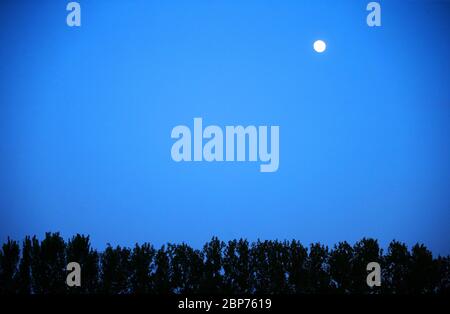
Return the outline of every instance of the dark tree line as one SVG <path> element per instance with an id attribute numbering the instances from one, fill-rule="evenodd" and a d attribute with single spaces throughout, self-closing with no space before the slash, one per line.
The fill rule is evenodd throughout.
<path id="1" fill-rule="evenodd" d="M 423 245 L 416 244 L 410 251 L 405 244 L 395 241 L 391 242 L 385 255 L 375 239 L 363 239 L 352 246 L 346 242 L 340 242 L 332 248 L 316 243 L 306 247 L 297 241 L 259 241 L 252 243 L 242 239 L 225 243 L 214 237 L 200 251 L 185 244 L 169 244 L 157 249 L 150 244 L 136 245 L 132 249 L 118 246 L 114 248 L 109 245 L 102 253 L 91 248 L 89 236 L 76 235 L 67 242 L 57 233 L 47 233 L 41 242 L 35 237 L 26 237 L 21 246 L 10 238 L 0 249 L 0 294 L 45 294 L 90 293 L 113 294 L 170 294 L 174 293 L 191 294 L 288 294 L 315 293 L 354 293 L 363 294 L 376 293 L 399 294 L 450 293 L 450 256 L 433 258 L 431 252 Z M 82 266 L 81 287 L 66 287 L 66 264 L 76 261 Z M 369 262 L 378 262 L 382 269 L 382 287 L 369 288 L 366 283 L 367 272 L 366 267 Z"/>

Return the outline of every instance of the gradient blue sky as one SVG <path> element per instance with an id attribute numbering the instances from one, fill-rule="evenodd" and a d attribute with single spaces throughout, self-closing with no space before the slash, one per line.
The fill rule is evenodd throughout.
<path id="1" fill-rule="evenodd" d="M 95 246 L 102 249 L 106 243 L 126 245 L 147 241 L 160 245 L 166 242 L 185 242 L 198 247 L 215 234 L 224 240 L 235 238 L 298 239 L 307 244 L 318 241 L 331 245 L 342 240 L 353 242 L 365 236 L 378 238 L 383 247 L 394 238 L 411 245 L 422 241 L 437 254 L 450 254 L 450 77 L 450 1 L 381 1 L 383 27 L 375 29 L 366 26 L 366 1 L 267 1 L 263 0 L 191 1 L 80 1 L 82 8 L 82 27 L 78 29 L 65 26 L 67 1 L 0 1 L 0 241 L 10 236 L 18 240 L 31 233 L 42 237 L 45 231 L 60 231 L 65 238 L 77 233 L 90 234 Z M 193 117 L 202 117 L 205 125 L 280 125 L 280 167 L 278 173 L 260 173 L 256 163 L 174 163 L 170 155 L 172 127 L 181 124 L 192 125 Z M 313 52 L 312 45 L 317 38 L 328 42 L 328 50 L 322 55 Z"/>

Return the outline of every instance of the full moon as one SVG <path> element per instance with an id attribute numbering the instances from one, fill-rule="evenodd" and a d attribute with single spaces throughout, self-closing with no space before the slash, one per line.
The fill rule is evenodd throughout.
<path id="1" fill-rule="evenodd" d="M 318 40 L 316 41 L 315 41 L 313 46 L 315 51 L 319 53 L 323 53 L 326 49 L 326 43 L 322 40 Z"/>

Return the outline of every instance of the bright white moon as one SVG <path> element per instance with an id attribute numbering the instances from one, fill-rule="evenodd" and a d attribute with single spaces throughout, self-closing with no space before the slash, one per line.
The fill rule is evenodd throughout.
<path id="1" fill-rule="evenodd" d="M 316 41 L 315 41 L 313 46 L 315 51 L 319 53 L 323 53 L 326 49 L 326 43 L 322 40 L 318 40 Z"/>

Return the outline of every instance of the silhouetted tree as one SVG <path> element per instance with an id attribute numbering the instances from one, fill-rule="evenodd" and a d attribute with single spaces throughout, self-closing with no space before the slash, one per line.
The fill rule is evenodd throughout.
<path id="1" fill-rule="evenodd" d="M 32 291 L 31 263 L 31 254 L 32 246 L 30 237 L 25 237 L 22 247 L 22 254 L 16 279 L 17 285 L 17 292 L 20 294 L 30 294 Z"/>
<path id="2" fill-rule="evenodd" d="M 224 274 L 224 290 L 226 293 L 243 294 L 247 294 L 252 292 L 251 286 L 252 280 L 252 275 L 250 263 L 250 251 L 249 244 L 247 240 L 240 239 L 239 241 L 235 240 L 229 241 L 224 250 L 223 264 Z"/>
<path id="3" fill-rule="evenodd" d="M 93 293 L 98 292 L 99 288 L 99 280 L 98 276 L 99 270 L 99 257 L 97 252 L 91 248 L 89 236 L 86 237 L 82 235 L 78 234 L 69 240 L 66 249 L 67 263 L 76 262 L 80 264 L 81 270 L 81 287 L 73 287 L 69 290 L 70 292 Z"/>
<path id="4" fill-rule="evenodd" d="M 109 244 L 101 256 L 101 262 L 102 266 L 101 277 L 102 285 L 101 292 L 109 294 L 125 294 L 130 292 L 130 287 L 129 282 L 131 271 L 131 263 L 130 258 L 131 254 L 130 249 L 118 246 L 114 249 Z"/>
<path id="5" fill-rule="evenodd" d="M 204 258 L 204 266 L 203 279 L 201 288 L 202 292 L 210 294 L 220 293 L 222 289 L 223 278 L 222 259 L 222 254 L 225 244 L 216 237 L 213 237 L 211 241 L 205 244 L 202 251 Z"/>
<path id="6" fill-rule="evenodd" d="M 356 293 L 374 293 L 380 289 L 377 287 L 370 288 L 366 282 L 368 272 L 367 272 L 366 268 L 369 263 L 374 262 L 381 264 L 381 260 L 382 252 L 378 244 L 377 240 L 364 238 L 355 244 L 353 248 L 353 256 L 351 273 L 352 275 L 351 292 Z"/>
<path id="7" fill-rule="evenodd" d="M 423 245 L 415 244 L 412 249 L 411 260 L 409 267 L 408 281 L 408 285 L 409 293 L 418 294 L 429 293 L 433 292 L 435 281 L 434 283 L 435 275 L 438 271 L 436 265 L 433 261 L 432 253 Z"/>
<path id="8" fill-rule="evenodd" d="M 377 240 L 364 238 L 353 246 L 341 241 L 331 249 L 319 243 L 312 244 L 307 250 L 299 241 L 258 241 L 251 244 L 243 239 L 230 241 L 226 244 L 215 237 L 199 251 L 185 244 L 169 244 L 156 251 L 151 244 L 135 245 L 133 249 L 118 246 L 114 248 L 110 245 L 100 254 L 91 247 L 89 237 L 78 234 L 65 242 L 58 233 L 46 233 L 43 240 L 27 237 L 23 240 L 22 253 L 18 243 L 8 238 L 0 249 L 0 294 L 20 293 L 25 294 L 90 293 L 120 294 L 141 293 L 170 294 L 210 294 L 227 293 L 231 294 L 348 293 L 370 294 L 377 293 L 402 294 L 450 293 L 450 256 L 434 258 L 432 254 L 424 245 L 417 244 L 409 251 L 405 244 L 395 241 L 391 241 L 385 256 L 379 246 Z M 368 272 L 366 268 L 369 262 L 380 262 L 382 271 L 382 287 L 369 288 L 366 283 Z M 70 262 L 78 262 L 81 267 L 81 287 L 66 287 L 67 270 L 66 265 Z"/>
<path id="9" fill-rule="evenodd" d="M 200 292 L 200 285 L 202 281 L 202 271 L 204 268 L 202 255 L 200 251 L 194 250 L 184 243 L 179 245 L 168 244 L 168 253 L 170 261 L 171 285 L 175 293 L 191 294 Z"/>
<path id="10" fill-rule="evenodd" d="M 169 294 L 173 292 L 171 285 L 170 262 L 164 245 L 156 252 L 155 265 L 155 271 L 153 276 L 153 280 L 154 286 L 153 292 L 157 294 Z"/>
<path id="11" fill-rule="evenodd" d="M 269 266 L 267 262 L 267 241 L 263 242 L 262 243 L 259 239 L 256 243 L 252 243 L 251 248 L 251 270 L 253 274 L 253 284 L 252 282 L 253 289 L 252 289 L 255 293 L 264 294 L 270 292 L 270 283 Z"/>
<path id="12" fill-rule="evenodd" d="M 444 257 L 439 256 L 435 261 L 437 270 L 437 274 L 436 275 L 437 277 L 435 281 L 436 283 L 436 288 L 434 292 L 438 293 L 449 294 L 450 294 L 450 256 Z"/>
<path id="13" fill-rule="evenodd" d="M 62 293 L 66 292 L 66 265 L 65 242 L 58 233 L 46 233 L 44 240 L 41 243 L 36 237 L 32 237 L 31 256 L 32 284 L 33 292 L 39 294 L 49 294 Z"/>
<path id="14" fill-rule="evenodd" d="M 384 257 L 383 277 L 384 281 L 382 285 L 384 291 L 391 293 L 400 294 L 404 294 L 408 292 L 408 281 L 410 262 L 410 254 L 406 245 L 394 240 L 389 245 L 388 250 L 388 254 Z"/>
<path id="15" fill-rule="evenodd" d="M 325 293 L 330 291 L 331 285 L 331 279 L 329 274 L 328 259 L 328 247 L 323 246 L 319 243 L 315 243 L 310 246 L 309 254 L 308 259 L 306 265 L 307 265 L 308 279 L 307 292 L 312 293 Z"/>
<path id="16" fill-rule="evenodd" d="M 152 292 L 153 287 L 152 284 L 152 273 L 155 267 L 154 259 L 156 252 L 152 245 L 146 243 L 141 246 L 136 244 L 133 250 L 131 258 L 131 289 L 133 293 L 139 293 L 139 294 Z"/>
<path id="17" fill-rule="evenodd" d="M 308 253 L 306 248 L 298 241 L 293 240 L 290 244 L 285 244 L 290 246 L 286 248 L 288 256 L 286 264 L 286 269 L 288 276 L 289 287 L 290 285 L 289 291 L 298 294 L 307 292 L 308 279 L 307 266 Z"/>
<path id="18" fill-rule="evenodd" d="M 0 293 L 7 294 L 15 293 L 17 288 L 16 281 L 16 274 L 18 269 L 18 265 L 20 257 L 20 248 L 17 242 L 12 240 L 8 238 L 6 243 L 2 245 L 2 249 L 0 252 Z"/>
<path id="19" fill-rule="evenodd" d="M 285 293 L 289 292 L 289 287 L 287 275 L 287 269 L 289 262 L 289 255 L 288 246 L 287 242 L 281 242 L 277 240 L 268 242 L 267 261 L 269 265 L 269 276 L 271 285 L 270 286 L 270 293 L 278 294 Z"/>
<path id="20" fill-rule="evenodd" d="M 354 254 L 352 246 L 346 242 L 341 242 L 334 246 L 334 249 L 330 252 L 329 263 L 330 273 L 331 279 L 335 289 L 339 293 L 346 293 L 350 292 L 350 288 L 352 284 L 352 263 L 354 259 Z"/>
<path id="21" fill-rule="evenodd" d="M 255 286 L 254 287 L 256 293 L 262 293 L 266 294 L 271 293 L 279 294 L 288 291 L 287 270 L 289 252 L 288 251 L 283 243 L 278 241 L 266 241 L 262 242 L 258 240 L 257 242 L 252 245 L 252 270 L 254 273 Z"/>

